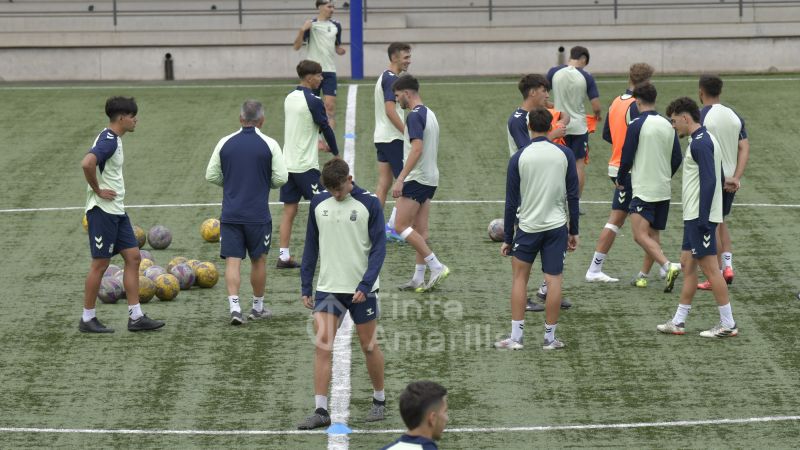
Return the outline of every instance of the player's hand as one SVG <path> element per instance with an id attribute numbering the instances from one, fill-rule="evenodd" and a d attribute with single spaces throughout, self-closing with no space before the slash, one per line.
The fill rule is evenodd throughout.
<path id="1" fill-rule="evenodd" d="M 97 193 L 97 195 L 103 199 L 108 200 L 114 200 L 117 195 L 117 194 L 114 190 L 108 189 L 100 189 Z"/>
<path id="2" fill-rule="evenodd" d="M 346 52 L 345 48 L 341 47 L 336 47 L 336 49 L 335 50 L 338 55 L 344 55 Z"/>
<path id="3" fill-rule="evenodd" d="M 576 250 L 577 247 L 579 242 L 579 236 L 577 235 L 569 235 L 568 238 L 568 251 L 572 252 L 572 251 Z"/>
<path id="4" fill-rule="evenodd" d="M 601 122 L 602 120 L 602 114 L 599 112 L 598 112 L 594 114 L 594 116 L 597 122 Z"/>
<path id="5" fill-rule="evenodd" d="M 401 197 L 402 193 L 403 184 L 402 180 L 398 179 L 397 179 L 393 185 L 392 188 L 392 196 L 393 198 L 397 198 Z"/>
<path id="6" fill-rule="evenodd" d="M 510 251 L 511 249 L 511 245 L 507 243 L 504 242 L 501 246 L 500 251 L 501 255 L 504 256 L 509 256 Z"/>
<path id="7" fill-rule="evenodd" d="M 311 296 L 302 296 L 302 301 L 304 306 L 309 309 L 313 309 L 314 304 L 313 300 Z"/>
<path id="8" fill-rule="evenodd" d="M 566 128 L 560 125 L 559 125 L 552 129 L 548 135 L 548 139 L 553 140 L 561 138 L 565 136 L 566 134 Z"/>
<path id="9" fill-rule="evenodd" d="M 323 140 L 319 140 L 318 143 L 318 151 L 325 152 L 331 152 L 330 146 Z"/>
<path id="10" fill-rule="evenodd" d="M 354 295 L 352 299 L 352 303 L 356 304 L 364 302 L 366 299 L 366 295 L 361 291 L 357 290 Z"/>
<path id="11" fill-rule="evenodd" d="M 726 192 L 737 192 L 740 187 L 741 183 L 739 179 L 734 177 L 725 177 L 724 188 Z"/>
<path id="12" fill-rule="evenodd" d="M 311 19 L 307 19 L 309 20 L 306 20 L 301 28 L 301 31 L 306 31 L 310 29 L 313 21 Z"/>

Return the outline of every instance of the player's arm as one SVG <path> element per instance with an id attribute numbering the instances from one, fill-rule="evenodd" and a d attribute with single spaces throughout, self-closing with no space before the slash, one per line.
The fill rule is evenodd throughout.
<path id="1" fill-rule="evenodd" d="M 312 20 L 308 18 L 298 32 L 296 37 L 293 43 L 293 49 L 296 51 L 302 47 L 303 43 L 307 41 L 309 37 Z"/>
<path id="2" fill-rule="evenodd" d="M 313 308 L 312 293 L 312 283 L 319 253 L 319 231 L 315 217 L 315 208 L 319 204 L 312 199 L 311 205 L 308 217 L 305 243 L 300 272 L 301 277 L 301 295 L 305 306 L 310 309 Z"/>
<path id="3" fill-rule="evenodd" d="M 609 121 L 610 113 L 610 107 L 606 117 L 606 119 L 604 122 L 602 134 L 602 139 L 609 143 L 609 144 L 613 144 L 612 139 L 610 128 L 610 119 Z"/>
<path id="4" fill-rule="evenodd" d="M 423 149 L 423 139 L 425 126 L 425 122 L 421 114 L 416 112 L 410 112 L 407 118 L 407 130 L 411 148 L 407 158 L 404 162 L 403 168 L 396 180 L 392 188 L 392 192 L 393 198 L 397 198 L 401 197 L 403 184 L 408 175 L 418 162 L 422 155 Z"/>
<path id="5" fill-rule="evenodd" d="M 385 113 L 388 119 L 399 132 L 404 132 L 404 125 L 402 120 L 399 116 L 396 110 L 396 103 L 394 100 L 388 101 L 388 100 L 384 102 L 385 109 Z"/>
<path id="6" fill-rule="evenodd" d="M 552 141 L 564 137 L 566 134 L 566 126 L 569 122 L 569 115 L 556 111 L 558 115 L 558 119 L 555 126 L 551 130 L 548 134 L 547 138 Z"/>
<path id="7" fill-rule="evenodd" d="M 212 153 L 211 157 L 207 166 L 205 176 L 206 181 L 219 186 L 223 186 L 223 174 L 221 166 L 220 152 L 224 142 L 221 140 L 217 145 Z"/>
<path id="8" fill-rule="evenodd" d="M 569 217 L 568 232 L 570 237 L 569 250 L 574 250 L 577 245 L 577 240 L 579 233 L 579 180 L 574 155 L 571 149 L 561 146 L 560 147 L 567 159 L 568 164 L 565 176 L 565 182 L 567 193 L 567 202 L 569 213 Z"/>
<path id="9" fill-rule="evenodd" d="M 106 200 L 113 200 L 117 195 L 115 191 L 110 189 L 101 189 L 97 177 L 97 167 L 101 166 L 101 171 L 106 161 L 113 156 L 117 148 L 117 138 L 111 139 L 104 138 L 100 137 L 95 145 L 84 157 L 81 164 L 85 179 L 93 191 L 100 197 Z"/>
<path id="10" fill-rule="evenodd" d="M 737 165 L 733 177 L 737 185 L 737 190 L 749 159 L 750 148 L 748 136 L 745 127 L 744 121 L 740 116 L 741 124 L 742 122 L 738 144 Z"/>
<path id="11" fill-rule="evenodd" d="M 682 156 L 679 138 L 676 131 L 674 138 L 673 148 L 671 158 L 671 175 L 674 176 L 680 166 L 682 162 Z"/>
<path id="12" fill-rule="evenodd" d="M 590 100 L 590 102 L 596 121 L 602 121 L 601 107 L 599 99 L 599 92 L 595 81 L 593 77 L 586 72 L 582 71 L 581 72 L 584 76 L 586 80 L 587 88 L 587 95 Z"/>
<path id="13" fill-rule="evenodd" d="M 589 99 L 592 107 L 594 116 L 597 121 L 602 121 L 601 106 L 599 100 L 600 99 L 596 97 L 596 98 Z"/>
<path id="14" fill-rule="evenodd" d="M 709 220 L 709 216 L 717 182 L 714 159 L 714 150 L 713 145 L 710 140 L 706 142 L 701 141 L 700 145 L 695 145 L 695 140 L 690 147 L 691 155 L 698 165 L 700 186 L 699 199 L 699 211 L 698 224 L 701 230 L 706 231 L 710 230 Z"/>
<path id="15" fill-rule="evenodd" d="M 386 251 L 386 240 L 385 225 L 383 211 L 376 197 L 370 196 L 371 203 L 369 207 L 369 217 L 368 230 L 371 246 L 368 258 L 367 270 L 357 288 L 357 290 L 365 295 L 369 293 L 374 285 L 377 279 L 385 259 Z"/>
<path id="16" fill-rule="evenodd" d="M 508 130 L 518 150 L 524 148 L 530 144 L 531 140 L 530 134 L 525 120 L 515 120 L 514 115 L 509 119 Z"/>
<path id="17" fill-rule="evenodd" d="M 632 167 L 638 146 L 639 134 L 642 122 L 641 120 L 636 120 L 630 124 L 626 132 L 626 135 L 621 154 L 620 165 L 617 178 L 618 187 L 627 186 L 629 182 L 629 172 Z"/>
<path id="18" fill-rule="evenodd" d="M 282 150 L 277 142 L 273 142 L 270 147 L 272 155 L 271 166 L 272 170 L 271 177 L 271 188 L 278 188 L 283 185 L 288 181 L 288 172 Z"/>
<path id="19" fill-rule="evenodd" d="M 342 29 L 341 24 L 337 23 L 339 22 L 334 22 L 337 28 L 337 33 L 335 43 L 335 50 L 336 54 L 340 55 L 344 55 L 347 51 L 341 45 L 341 39 Z"/>
<path id="20" fill-rule="evenodd" d="M 515 227 L 517 220 L 517 212 L 521 202 L 519 165 L 519 159 L 522 152 L 517 152 L 511 158 L 508 165 L 506 181 L 506 196 L 504 214 L 504 242 L 501 247 L 501 254 L 507 256 L 513 242 Z"/>
<path id="21" fill-rule="evenodd" d="M 331 152 L 334 156 L 338 156 L 339 152 L 334 132 L 329 124 L 327 114 L 325 110 L 323 102 L 318 98 L 307 93 L 306 100 L 314 122 L 318 125 L 329 147 Z"/>

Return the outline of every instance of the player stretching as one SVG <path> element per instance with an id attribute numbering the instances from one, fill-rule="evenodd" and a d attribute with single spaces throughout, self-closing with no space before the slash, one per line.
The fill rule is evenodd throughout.
<path id="1" fill-rule="evenodd" d="M 629 212 L 635 242 L 661 267 L 660 272 L 666 279 L 665 292 L 671 292 L 680 270 L 680 265 L 671 263 L 664 254 L 660 245 L 660 231 L 665 229 L 668 217 L 671 194 L 671 178 L 680 166 L 682 157 L 678 137 L 668 121 L 654 110 L 657 93 L 655 86 L 649 83 L 636 86 L 633 93 L 640 116 L 631 122 L 627 130 L 622 152 L 617 181 L 619 190 L 631 189 L 632 193 Z M 635 286 L 646 287 L 650 267 L 646 267 L 631 281 Z"/>
<path id="2" fill-rule="evenodd" d="M 313 429 L 331 424 L 327 406 L 327 396 L 332 370 L 332 349 L 337 329 L 344 314 L 349 312 L 355 324 L 374 391 L 372 405 L 365 421 L 383 420 L 385 412 L 384 371 L 384 358 L 377 341 L 377 321 L 379 314 L 377 292 L 379 285 L 378 278 L 385 256 L 385 236 L 383 212 L 377 197 L 353 184 L 347 163 L 340 159 L 332 159 L 324 165 L 321 178 L 327 190 L 314 197 L 311 202 L 301 272 L 302 300 L 306 307 L 312 309 L 316 327 L 316 348 L 314 368 L 315 412 L 298 425 L 298 429 Z M 315 293 L 312 298 L 312 283 L 318 258 L 321 264 Z"/>
<path id="3" fill-rule="evenodd" d="M 699 94 L 703 107 L 701 111 L 701 124 L 719 141 L 724 173 L 731 175 L 732 185 L 723 191 L 723 202 L 722 207 L 723 221 L 717 228 L 717 241 L 720 247 L 720 268 L 727 284 L 731 284 L 734 276 L 732 264 L 732 243 L 726 218 L 730 213 L 735 194 L 739 188 L 741 179 L 749 158 L 749 142 L 744 121 L 737 113 L 730 108 L 721 104 L 720 99 L 723 83 L 719 77 L 714 75 L 702 75 L 699 81 Z M 711 290 L 710 281 L 706 281 L 698 285 L 698 289 Z"/>
<path id="4" fill-rule="evenodd" d="M 403 140 L 404 136 L 404 115 L 403 110 L 397 103 L 392 86 L 400 74 L 408 69 L 411 61 L 410 44 L 395 42 L 388 46 L 389 67 L 379 76 L 374 89 L 375 120 L 374 141 L 377 153 L 378 167 L 378 179 L 375 193 L 383 208 L 385 204 L 387 193 L 390 189 L 393 181 L 402 171 L 404 150 Z M 397 207 L 393 207 L 389 220 L 386 225 L 386 234 L 388 239 L 402 241 L 401 237 L 394 231 Z"/>
<path id="5" fill-rule="evenodd" d="M 681 335 L 685 333 L 685 324 L 697 287 L 697 264 L 710 282 L 720 315 L 720 324 L 700 333 L 702 337 L 717 338 L 737 336 L 738 332 L 732 313 L 727 286 L 718 268 L 715 229 L 722 221 L 722 196 L 723 184 L 733 186 L 738 180 L 724 179 L 723 165 L 719 142 L 706 128 L 700 125 L 700 112 L 696 103 L 686 96 L 672 102 L 667 109 L 667 114 L 675 129 L 681 137 L 690 136 L 683 167 L 682 194 L 684 230 L 681 258 L 685 279 L 681 292 L 680 302 L 672 320 L 657 326 L 657 330 L 663 333 Z"/>
<path id="6" fill-rule="evenodd" d="M 293 224 L 301 197 L 309 200 L 320 191 L 319 181 L 320 177 L 317 138 L 321 130 L 334 156 L 339 154 L 333 129 L 330 126 L 321 101 L 311 91 L 320 85 L 322 78 L 322 70 L 320 65 L 314 61 L 304 60 L 297 65 L 297 73 L 300 79 L 300 85 L 286 97 L 284 104 L 285 117 L 284 156 L 289 175 L 288 182 L 281 187 L 279 199 L 284 205 L 280 228 L 280 250 L 277 268 L 281 269 L 298 268 L 299 264 L 292 259 L 289 248 Z"/>
<path id="7" fill-rule="evenodd" d="M 344 55 L 346 51 L 341 45 L 341 36 L 342 28 L 340 23 L 332 18 L 335 8 L 333 1 L 327 0 L 316 0 L 315 5 L 318 11 L 318 18 L 306 20 L 297 35 L 293 44 L 294 50 L 299 50 L 305 42 L 308 46 L 307 59 L 319 63 L 322 67 L 322 83 L 314 88 L 314 94 L 318 96 L 322 94 L 326 113 L 331 127 L 335 129 L 335 117 L 337 86 L 337 81 L 335 61 L 335 55 Z"/>
<path id="8" fill-rule="evenodd" d="M 633 96 L 633 89 L 638 85 L 649 81 L 654 71 L 653 67 L 645 63 L 637 63 L 630 66 L 629 71 L 629 85 L 624 94 L 615 98 L 609 108 L 603 131 L 603 139 L 612 144 L 612 151 L 608 167 L 608 174 L 614 186 L 610 216 L 599 236 L 593 258 L 585 277 L 586 282 L 618 282 L 619 278 L 614 278 L 603 273 L 602 266 L 609 252 L 620 229 L 624 224 L 627 217 L 632 194 L 630 189 L 620 190 L 616 189 L 617 179 L 622 150 L 629 123 L 640 115 Z M 652 258 L 645 253 L 643 265 L 643 270 L 649 271 L 653 263 Z"/>
<path id="9" fill-rule="evenodd" d="M 555 337 L 560 308 L 562 276 L 566 250 L 573 251 L 578 245 L 579 206 L 578 189 L 578 178 L 573 154 L 569 148 L 557 145 L 547 140 L 546 136 L 551 127 L 552 116 L 545 108 L 538 108 L 529 113 L 530 128 L 533 132 L 533 140 L 529 145 L 512 156 L 508 167 L 505 208 L 505 239 L 500 252 L 505 256 L 512 255 L 512 288 L 511 297 L 512 331 L 509 337 L 495 343 L 496 349 L 523 349 L 523 337 L 526 291 L 531 269 L 537 254 L 541 253 L 542 269 L 548 286 L 547 299 L 545 303 L 545 330 L 543 348 L 547 350 L 564 348 L 564 344 Z"/>
<path id="10" fill-rule="evenodd" d="M 431 201 L 438 185 L 439 177 L 437 162 L 439 135 L 439 126 L 434 112 L 424 105 L 419 94 L 419 82 L 412 76 L 407 74 L 398 78 L 392 88 L 401 107 L 410 111 L 407 116 L 404 137 L 404 167 L 393 185 L 392 194 L 397 200 L 396 227 L 400 234 L 416 251 L 416 263 L 414 275 L 410 281 L 400 287 L 401 290 L 412 290 L 423 292 L 433 289 L 450 274 L 449 268 L 441 263 L 426 243 L 428 236 L 428 223 Z M 426 268 L 430 268 L 431 273 L 427 284 L 424 280 Z"/>
<path id="11" fill-rule="evenodd" d="M 103 275 L 109 264 L 111 256 L 120 253 L 124 261 L 123 282 L 128 303 L 128 331 L 154 330 L 164 326 L 165 322 L 148 318 L 142 311 L 139 300 L 139 264 L 141 259 L 138 244 L 124 206 L 125 189 L 122 168 L 124 160 L 121 136 L 128 132 L 134 132 L 138 120 L 137 116 L 138 108 L 133 98 L 111 97 L 106 101 L 105 112 L 110 121 L 108 126 L 96 137 L 92 147 L 84 157 L 81 164 L 87 184 L 87 199 L 85 209 L 88 225 L 89 244 L 92 258 L 89 272 L 86 276 L 83 314 L 78 327 L 80 332 L 97 333 L 113 333 L 113 329 L 105 327 L 96 317 L 96 301 Z"/>

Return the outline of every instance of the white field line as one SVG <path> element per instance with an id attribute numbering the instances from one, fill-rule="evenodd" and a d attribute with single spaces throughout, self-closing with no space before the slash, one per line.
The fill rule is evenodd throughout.
<path id="1" fill-rule="evenodd" d="M 197 207 L 219 207 L 222 203 L 181 203 L 177 204 L 126 205 L 125 209 L 172 208 Z M 61 211 L 84 210 L 84 206 L 74 206 L 70 207 L 52 207 L 30 208 L 16 208 L 0 209 L 0 213 L 58 212 Z M 505 200 L 431 200 L 435 204 L 503 204 Z M 800 204 L 783 204 L 761 203 L 734 203 L 733 206 L 740 207 L 763 208 L 800 208 Z M 582 204 L 594 204 L 601 205 L 610 204 L 610 201 L 581 201 Z M 268 202 L 272 206 L 282 205 L 282 202 Z M 672 202 L 671 205 L 676 206 L 682 205 L 682 202 Z M 308 204 L 308 201 L 301 201 L 300 204 Z M 387 203 L 394 203 L 394 201 L 387 199 Z"/>
<path id="2" fill-rule="evenodd" d="M 348 311 L 344 316 L 334 340 L 333 347 L 332 377 L 330 391 L 330 414 L 332 423 L 348 424 L 350 413 L 349 407 L 351 395 L 351 373 L 353 322 Z M 355 178 L 355 136 L 357 93 L 358 85 L 349 85 L 346 111 L 345 134 L 343 153 L 343 159 L 349 166 L 351 175 Z M 347 434 L 328 434 L 328 450 L 347 450 L 349 446 L 349 438 Z"/>
<path id="3" fill-rule="evenodd" d="M 567 431 L 598 430 L 622 430 L 629 429 L 708 426 L 767 423 L 774 422 L 795 422 L 800 421 L 800 415 L 792 416 L 774 416 L 728 419 L 715 419 L 624 423 L 594 424 L 550 425 L 509 427 L 463 427 L 446 429 L 444 434 L 493 433 L 526 432 Z M 25 428 L 9 427 L 0 427 L 0 433 L 25 433 L 38 434 L 43 433 L 66 434 L 155 435 L 210 435 L 214 436 L 237 435 L 303 435 L 324 434 L 324 430 L 215 430 L 123 429 L 60 428 L 43 428 L 29 427 Z M 396 434 L 405 433 L 405 429 L 362 429 L 353 431 L 354 434 Z"/>

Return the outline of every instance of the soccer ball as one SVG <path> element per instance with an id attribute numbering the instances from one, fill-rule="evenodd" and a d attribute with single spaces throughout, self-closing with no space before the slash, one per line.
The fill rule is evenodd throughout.
<path id="1" fill-rule="evenodd" d="M 109 264 L 109 265 L 105 271 L 103 277 L 114 277 L 117 273 L 122 271 L 122 269 L 118 266 L 114 264 Z"/>
<path id="2" fill-rule="evenodd" d="M 216 266 L 210 262 L 203 262 L 199 264 L 195 270 L 196 280 L 197 285 L 202 288 L 211 288 L 218 282 L 219 276 Z"/>
<path id="3" fill-rule="evenodd" d="M 139 276 L 139 297 L 140 303 L 148 303 L 154 296 L 156 291 L 156 287 L 155 282 L 145 276 Z"/>
<path id="4" fill-rule="evenodd" d="M 160 300 L 165 301 L 173 300 L 177 296 L 180 291 L 179 283 L 176 277 L 170 274 L 162 274 L 157 277 L 155 281 L 156 290 L 155 294 Z"/>
<path id="5" fill-rule="evenodd" d="M 150 267 L 154 265 L 154 263 L 152 260 L 144 258 L 145 259 L 141 259 L 139 266 L 139 273 L 140 275 L 144 275 L 145 270 Z"/>
<path id="6" fill-rule="evenodd" d="M 153 281 L 160 275 L 167 273 L 164 268 L 156 265 L 153 265 L 149 267 L 144 271 L 144 276 L 148 278 Z"/>
<path id="7" fill-rule="evenodd" d="M 192 270 L 194 272 L 199 264 L 201 263 L 201 261 L 194 259 L 190 259 L 185 262 Z"/>
<path id="8" fill-rule="evenodd" d="M 155 264 L 155 260 L 151 252 L 150 252 L 146 250 L 141 250 L 140 248 L 140 258 L 143 259 L 148 259 L 154 262 Z"/>
<path id="9" fill-rule="evenodd" d="M 180 289 L 183 290 L 189 289 L 195 282 L 195 276 L 190 266 L 186 263 L 182 263 L 174 266 L 170 271 L 171 274 L 175 276 L 179 283 Z"/>
<path id="10" fill-rule="evenodd" d="M 146 235 L 143 229 L 137 225 L 133 225 L 133 231 L 140 249 L 145 245 L 146 241 Z"/>
<path id="11" fill-rule="evenodd" d="M 172 234 L 170 230 L 166 227 L 162 225 L 156 225 L 149 229 L 147 239 L 153 249 L 166 249 L 170 244 L 172 240 Z"/>
<path id="12" fill-rule="evenodd" d="M 86 215 L 84 215 L 82 220 L 82 224 L 84 231 L 88 233 L 88 220 Z"/>
<path id="13" fill-rule="evenodd" d="M 488 232 L 489 238 L 493 241 L 498 242 L 502 242 L 504 239 L 504 218 L 498 218 L 491 221 L 488 227 Z"/>
<path id="14" fill-rule="evenodd" d="M 170 273 L 175 266 L 186 263 L 188 259 L 182 256 L 176 256 L 170 260 L 166 267 L 167 272 Z"/>
<path id="15" fill-rule="evenodd" d="M 214 218 L 211 218 L 206 220 L 201 224 L 200 231 L 201 236 L 205 241 L 210 242 L 218 242 L 220 239 L 220 221 Z"/>
<path id="16" fill-rule="evenodd" d="M 109 276 L 102 278 L 100 289 L 98 293 L 98 298 L 104 303 L 109 304 L 113 304 L 123 297 L 124 293 L 122 281 L 118 278 Z"/>

